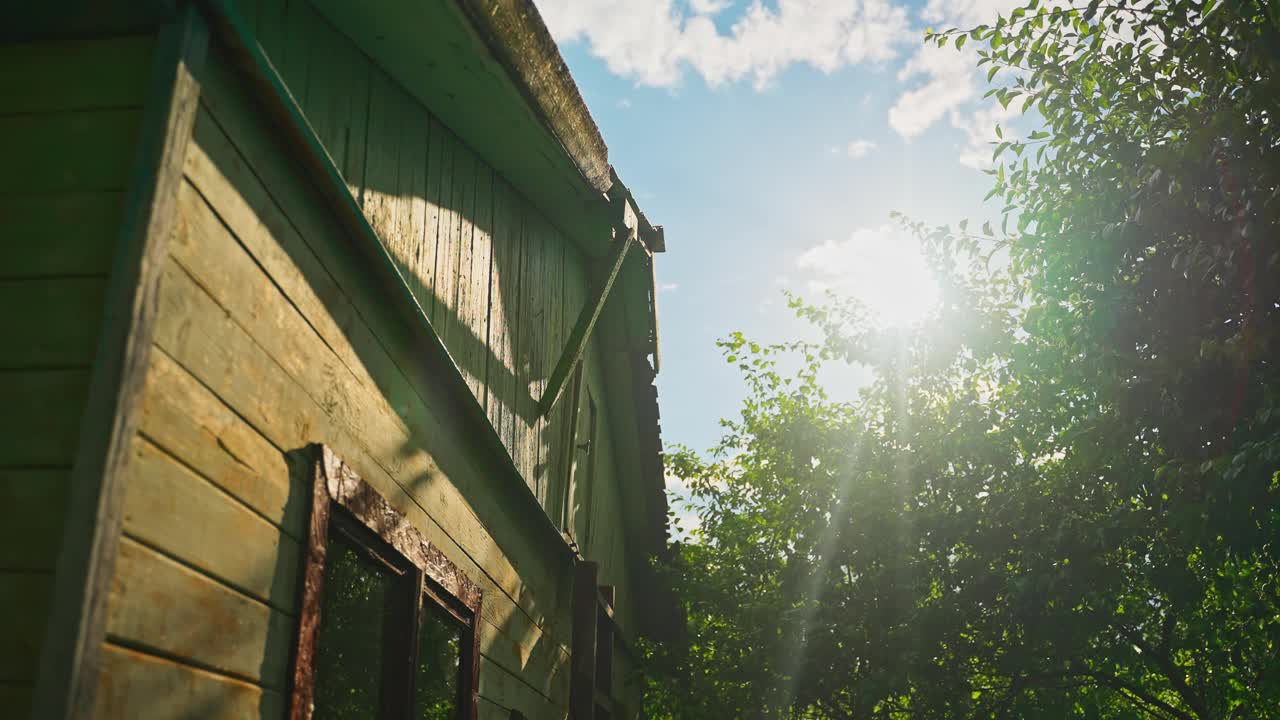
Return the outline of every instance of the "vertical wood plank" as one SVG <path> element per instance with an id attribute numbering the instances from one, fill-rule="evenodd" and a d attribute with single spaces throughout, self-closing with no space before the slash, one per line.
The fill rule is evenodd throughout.
<path id="1" fill-rule="evenodd" d="M 281 40 L 282 57 L 275 65 L 298 105 L 305 108 L 308 89 L 309 65 L 311 57 L 310 44 L 315 33 L 311 28 L 316 19 L 316 12 L 306 0 L 288 0 L 285 12 L 285 23 Z"/>
<path id="2" fill-rule="evenodd" d="M 475 342 L 468 342 L 468 356 L 465 363 L 474 369 L 473 393 L 482 406 L 488 401 L 486 392 L 488 360 L 491 353 L 489 332 L 490 286 L 493 245 L 493 170 L 482 162 L 477 162 L 475 177 L 475 202 L 473 216 L 471 263 L 469 274 L 470 302 L 466 320 L 469 330 L 468 337 L 473 338 Z"/>
<path id="3" fill-rule="evenodd" d="M 542 373 L 542 358 L 545 336 L 542 331 L 544 310 L 542 306 L 545 263 L 545 238 L 540 217 L 526 206 L 524 232 L 521 304 L 520 364 L 523 374 L 520 380 L 521 398 L 525 406 L 521 413 L 522 421 L 520 428 L 524 435 L 520 464 L 520 470 L 542 505 L 545 498 L 545 488 L 540 485 L 536 471 L 540 448 L 539 444 L 541 424 L 536 408 L 536 398 L 540 396 Z M 526 393 L 529 399 L 524 401 Z"/>
<path id="4" fill-rule="evenodd" d="M 370 83 L 369 120 L 366 150 L 365 197 L 363 208 L 366 217 L 393 258 L 401 256 L 404 243 L 400 235 L 399 157 L 401 134 L 401 114 L 399 110 L 399 90 L 385 73 L 375 69 L 369 73 Z"/>
<path id="5" fill-rule="evenodd" d="M 547 306 L 543 322 L 544 331 L 548 341 L 543 348 L 543 380 L 538 389 L 538 399 L 547 394 L 548 380 L 563 350 L 564 338 L 561 315 L 564 310 L 564 241 L 560 234 L 548 224 L 547 270 L 544 281 L 547 285 L 547 296 L 544 301 Z M 547 489 L 544 506 L 548 513 L 553 516 L 558 498 L 563 495 L 564 477 L 560 467 L 564 451 L 564 410 L 558 407 L 559 413 L 545 414 L 541 420 L 543 426 L 538 464 L 541 471 L 541 482 Z"/>
<path id="6" fill-rule="evenodd" d="M 475 195 L 477 168 L 476 158 L 470 148 L 463 146 L 458 155 L 455 167 L 458 173 L 455 183 L 453 204 L 458 216 L 458 263 L 455 271 L 457 284 L 453 319 L 446 344 L 462 372 L 469 389 L 475 394 L 477 374 L 473 362 L 471 350 L 474 338 L 468 321 L 472 311 L 473 299 L 471 277 L 474 248 L 474 229 Z"/>
<path id="7" fill-rule="evenodd" d="M 426 234 L 428 150 L 430 118 L 426 110 L 401 90 L 399 94 L 401 118 L 401 150 L 399 154 L 399 183 L 402 193 L 400 226 L 403 248 L 398 256 L 403 274 L 419 304 L 429 311 L 429 304 L 423 304 L 424 299 L 429 299 L 429 289 L 424 288 L 419 268 Z"/>
<path id="8" fill-rule="evenodd" d="M 518 310 L 519 252 L 519 225 L 513 210 L 513 192 L 495 172 L 493 180 L 493 210 L 492 253 L 489 285 L 490 303 L 488 314 L 489 348 L 486 388 L 487 392 L 486 407 L 489 418 L 511 456 L 516 457 L 513 436 L 515 385 L 513 342 L 515 338 L 514 319 Z"/>
<path id="9" fill-rule="evenodd" d="M 424 227 L 422 237 L 415 261 L 416 274 L 422 287 L 422 294 L 419 301 L 424 312 L 434 325 L 434 309 L 436 294 L 436 271 L 438 259 L 439 230 L 442 224 L 442 209 L 448 181 L 448 161 L 445 155 L 446 129 L 432 116 L 427 133 L 426 184 Z"/>
<path id="10" fill-rule="evenodd" d="M 72 490 L 56 577 L 54 600 L 34 700 L 34 716 L 48 719 L 87 718 L 92 714 L 106 620 L 106 605 L 120 538 L 125 467 L 140 415 L 140 402 L 155 325 L 158 282 L 173 224 L 177 190 L 199 100 L 199 75 L 207 52 L 208 31 L 203 19 L 191 5 L 175 21 L 162 29 L 149 84 L 148 99 L 144 107 L 141 138 L 125 202 L 125 214 L 105 306 L 105 315 L 72 474 Z"/>
<path id="11" fill-rule="evenodd" d="M 439 189 L 440 196 L 434 283 L 434 296 L 431 320 L 437 333 L 450 351 L 448 342 L 449 318 L 455 306 L 457 277 L 457 257 L 456 237 L 458 230 L 457 210 L 454 201 L 454 185 L 457 181 L 457 156 L 459 152 L 459 144 L 455 136 L 441 125 L 434 125 L 441 131 L 441 173 Z"/>

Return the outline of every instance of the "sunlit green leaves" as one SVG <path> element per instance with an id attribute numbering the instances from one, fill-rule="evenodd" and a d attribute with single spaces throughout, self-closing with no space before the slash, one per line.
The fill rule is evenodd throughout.
<path id="1" fill-rule="evenodd" d="M 668 458 L 673 472 L 686 479 L 703 521 L 699 542 L 679 546 L 673 576 L 688 613 L 689 647 L 660 649 L 655 667 L 681 680 L 658 686 L 653 717 L 852 718 L 1051 718 L 1225 720 L 1280 718 L 1280 253 L 1280 71 L 1280 15 L 1266 4 L 1143 0 L 1026 7 L 980 27 L 927 34 L 928 43 L 976 44 L 996 103 L 1032 108 L 1044 124 L 1022 138 L 1000 128 L 991 194 L 1004 208 L 999 226 L 909 227 L 925 240 L 944 287 L 942 309 L 921 333 L 872 332 L 856 303 L 792 304 L 825 338 L 820 343 L 756 344 L 737 333 L 722 344 L 727 360 L 742 372 L 750 394 L 709 458 L 683 450 Z M 847 360 L 869 365 L 878 379 L 855 404 L 832 402 L 820 379 L 822 363 Z"/>

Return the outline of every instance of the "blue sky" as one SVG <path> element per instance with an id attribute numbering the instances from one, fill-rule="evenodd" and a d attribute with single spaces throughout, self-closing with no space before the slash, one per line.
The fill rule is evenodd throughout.
<path id="1" fill-rule="evenodd" d="M 996 122 L 1011 122 L 1011 114 L 982 99 L 984 74 L 975 71 L 972 45 L 962 53 L 922 46 L 923 28 L 985 23 L 1013 5 L 1006 0 L 931 0 L 928 4 L 867 0 L 537 0 L 610 148 L 610 158 L 652 221 L 665 225 L 668 251 L 657 263 L 663 365 L 659 385 L 664 440 L 706 450 L 719 439 L 718 418 L 736 416 L 743 395 L 736 371 L 724 364 L 714 341 L 738 329 L 763 342 L 793 339 L 805 330 L 786 307 L 784 290 L 814 299 L 827 288 L 861 297 L 889 323 L 906 321 L 928 300 L 930 288 L 913 241 L 894 228 L 888 214 L 895 209 L 922 221 L 943 223 L 995 214 L 981 203 L 991 179 L 982 173 Z M 853 394 L 861 373 L 837 376 L 836 394 Z"/>

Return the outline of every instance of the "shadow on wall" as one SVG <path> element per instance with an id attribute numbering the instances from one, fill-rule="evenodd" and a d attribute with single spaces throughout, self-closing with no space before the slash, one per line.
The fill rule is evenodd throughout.
<path id="1" fill-rule="evenodd" d="M 317 192 L 287 193 L 276 182 L 302 183 L 299 169 L 276 143 L 274 158 L 257 153 L 275 138 L 260 118 L 238 112 L 249 105 L 244 98 L 213 98 L 205 103 L 217 127 L 203 130 L 224 133 L 235 153 L 208 154 L 225 178 L 243 177 L 247 166 L 263 186 L 273 214 L 289 218 L 289 228 L 276 229 L 257 207 L 258 222 L 277 234 L 275 241 L 319 300 L 325 317 L 307 317 L 303 309 L 312 307 L 278 283 L 279 303 L 291 306 L 330 349 L 344 344 L 327 365 L 346 365 L 345 378 L 332 378 L 332 388 L 304 388 L 331 418 L 315 427 L 338 427 L 448 534 L 468 533 L 453 539 L 499 588 L 515 588 L 510 598 L 528 617 L 529 629 L 514 638 L 521 661 L 550 656 L 553 670 L 559 659 L 559 638 L 567 638 L 567 598 L 572 569 L 567 558 L 548 557 L 536 524 L 546 520 L 528 516 L 524 492 L 504 460 L 482 451 L 472 428 L 461 427 L 451 396 L 442 389 L 438 373 L 426 364 L 412 331 L 387 299 L 394 288 L 377 287 L 360 250 L 337 231 Z M 382 210 L 397 207 L 380 219 L 384 240 L 423 308 L 484 405 L 511 407 L 509 427 L 529 427 L 516 447 L 528 452 L 530 477 L 555 465 L 557 423 L 537 421 L 529 386 L 544 381 L 551 367 L 534 359 L 535 352 L 552 353 L 543 324 L 550 313 L 570 314 L 565 304 L 539 303 L 543 270 L 557 262 L 563 273 L 564 246 L 552 232 L 530 231 L 531 213 L 517 214 L 506 231 L 494 219 L 498 200 L 491 188 L 489 202 L 476 202 L 475 184 L 450 183 L 449 196 L 461 211 L 446 209 L 444 190 L 435 198 L 387 193 L 361 180 L 360 197 Z M 403 428 L 405 439 L 369 436 L 373 429 L 354 425 L 349 403 L 388 404 Z M 438 169 L 437 187 L 444 188 L 445 171 L 470 166 L 472 177 L 489 173 L 491 187 L 502 185 L 482 163 L 457 158 L 467 152 L 458 145 L 452 162 L 432 164 L 430 153 L 421 158 L 425 174 Z M 270 625 L 268 648 L 293 647 L 293 623 Z M 423 235 L 393 235 L 389 229 L 397 218 L 413 225 L 415 212 L 422 212 Z M 447 517 L 433 500 L 452 496 L 445 486 L 456 488 L 469 506 L 449 506 Z M 461 282 L 448 291 L 444 278 L 475 279 L 472 301 L 462 304 Z M 436 214 L 434 248 L 425 229 L 428 211 Z M 499 324 L 516 330 L 496 344 L 492 328 Z M 443 148 L 448 131 L 431 122 Z M 210 642 L 227 642 L 225 630 L 210 636 Z M 319 328 L 339 328 L 343 336 L 325 335 Z M 263 695 L 263 712 L 279 701 Z M 516 579 L 500 577 L 503 567 L 511 567 Z M 351 395 L 364 387 L 372 400 Z M 291 569 L 278 567 L 274 577 L 285 577 Z M 263 671 L 280 671 L 264 658 Z M 513 208 L 520 200 L 507 189 L 507 195 Z M 332 442 L 332 438 L 317 436 L 312 442 Z M 310 482 L 304 472 L 293 482 Z M 357 468 L 365 458 L 349 458 Z M 264 270 L 271 264 L 254 256 Z M 433 257 L 430 273 L 422 263 Z M 252 256 L 249 244 L 236 240 Z M 509 667 L 517 676 L 524 667 Z"/>

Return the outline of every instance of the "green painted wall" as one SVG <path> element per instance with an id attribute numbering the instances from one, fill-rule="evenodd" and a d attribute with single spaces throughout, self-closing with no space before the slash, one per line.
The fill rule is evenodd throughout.
<path id="1" fill-rule="evenodd" d="M 0 177 L 0 337 L 0 486 L 0 638 L 0 716 L 25 717 L 40 651 L 61 535 L 67 488 L 88 387 L 126 182 L 133 157 L 153 42 L 148 35 L 101 40 L 0 45 L 0 152 L 5 168 Z"/>

